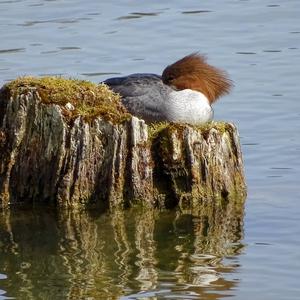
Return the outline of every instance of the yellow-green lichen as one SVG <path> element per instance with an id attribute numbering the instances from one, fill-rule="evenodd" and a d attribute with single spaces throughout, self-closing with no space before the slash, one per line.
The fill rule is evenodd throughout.
<path id="1" fill-rule="evenodd" d="M 64 106 L 68 103 L 73 105 L 74 109 L 65 111 L 65 115 L 71 118 L 75 117 L 79 115 L 83 116 L 86 120 L 90 120 L 100 116 L 109 121 L 116 122 L 121 122 L 129 118 L 130 116 L 120 102 L 120 96 L 112 91 L 104 84 L 96 84 L 88 81 L 73 79 L 67 79 L 59 77 L 42 77 L 40 78 L 27 76 L 18 78 L 5 85 L 5 88 L 8 89 L 10 95 L 14 97 L 21 94 L 32 91 L 37 91 L 42 102 L 48 104 L 56 104 Z"/>

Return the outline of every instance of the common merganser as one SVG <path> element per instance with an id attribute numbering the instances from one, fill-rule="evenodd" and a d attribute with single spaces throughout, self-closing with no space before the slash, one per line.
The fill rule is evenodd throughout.
<path id="1" fill-rule="evenodd" d="M 122 77 L 111 78 L 104 81 L 113 91 L 120 94 L 122 103 L 131 114 L 143 119 L 148 123 L 164 121 L 194 124 L 200 124 L 212 120 L 213 116 L 213 110 L 211 106 L 220 96 L 229 93 L 232 86 L 232 82 L 228 77 L 227 73 L 219 69 L 208 64 L 205 57 L 197 53 L 193 53 L 164 68 L 162 76 L 154 74 L 141 73 Z"/>

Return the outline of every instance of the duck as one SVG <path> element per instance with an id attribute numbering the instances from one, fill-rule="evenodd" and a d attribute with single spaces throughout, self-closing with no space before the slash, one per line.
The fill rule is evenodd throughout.
<path id="1" fill-rule="evenodd" d="M 107 79 L 103 82 L 113 91 L 121 96 L 121 101 L 130 114 L 142 119 L 147 123 L 164 122 L 185 123 L 197 125 L 212 121 L 214 113 L 212 106 L 220 97 L 229 93 L 233 85 L 232 81 L 224 70 L 218 68 L 208 64 L 205 56 L 198 53 L 192 53 L 169 65 L 164 69 L 161 75 L 149 73 L 137 73 L 121 77 L 115 77 Z"/>

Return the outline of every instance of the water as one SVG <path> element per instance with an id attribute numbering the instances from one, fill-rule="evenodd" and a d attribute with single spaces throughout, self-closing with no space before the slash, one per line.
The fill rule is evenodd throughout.
<path id="1" fill-rule="evenodd" d="M 159 74 L 166 65 L 191 52 L 198 51 L 207 55 L 211 63 L 227 70 L 236 84 L 234 91 L 215 105 L 215 118 L 235 122 L 240 130 L 249 194 L 244 213 L 242 208 L 231 215 L 231 210 L 220 215 L 220 223 L 200 215 L 149 212 L 114 216 L 72 213 L 64 214 L 21 211 L 2 214 L 0 225 L 0 300 L 12 297 L 16 299 L 221 299 L 229 297 L 237 299 L 299 299 L 300 257 L 299 200 L 300 154 L 300 23 L 299 18 L 300 4 L 299 0 L 197 1 L 152 1 L 148 3 L 139 1 L 44 1 L 0 0 L 0 85 L 20 75 L 57 75 L 80 78 L 98 82 L 112 76 L 137 72 L 151 72 Z"/>

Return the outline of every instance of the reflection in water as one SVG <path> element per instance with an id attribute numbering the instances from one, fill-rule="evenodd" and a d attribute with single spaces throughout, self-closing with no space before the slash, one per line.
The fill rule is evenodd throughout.
<path id="1" fill-rule="evenodd" d="M 135 277 L 139 283 L 139 290 L 148 290 L 156 287 L 158 272 L 155 267 L 156 264 L 155 251 L 156 250 L 154 237 L 155 219 L 155 212 L 150 210 L 140 215 L 136 219 L 135 242 L 136 248 L 138 252 L 136 264 L 139 267 L 137 276 Z"/>
<path id="2" fill-rule="evenodd" d="M 124 286 L 128 283 L 129 277 L 132 273 L 132 268 L 130 265 L 130 254 L 132 251 L 132 246 L 129 239 L 126 229 L 125 218 L 124 214 L 120 212 L 116 212 L 111 220 L 112 227 L 114 240 L 116 245 L 116 249 L 113 254 L 115 263 L 118 271 L 120 275 L 119 277 L 118 286 Z"/>
<path id="3" fill-rule="evenodd" d="M 237 265 L 226 263 L 223 257 L 233 257 L 240 253 L 242 246 L 240 242 L 242 237 L 243 208 L 241 204 L 228 202 L 208 208 L 203 205 L 197 212 L 193 211 L 176 212 L 172 211 L 162 212 L 137 209 L 96 216 L 86 211 L 65 211 L 59 213 L 55 211 L 3 211 L 0 223 L 0 271 L 9 277 L 0 281 L 0 289 L 7 291 L 8 296 L 25 299 L 117 299 L 122 296 L 126 299 L 135 299 L 141 297 L 172 297 L 176 295 L 189 299 L 196 299 L 200 296 L 210 295 L 210 299 L 217 299 L 223 296 L 238 283 L 229 279 L 226 274 L 235 272 Z"/>

